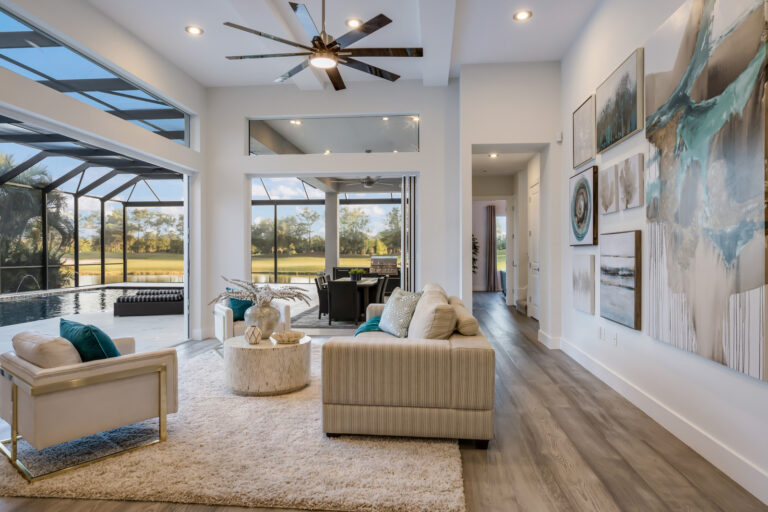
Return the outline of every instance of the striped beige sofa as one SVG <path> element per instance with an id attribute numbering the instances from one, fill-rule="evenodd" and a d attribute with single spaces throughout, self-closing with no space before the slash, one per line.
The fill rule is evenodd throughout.
<path id="1" fill-rule="evenodd" d="M 335 337 L 326 342 L 322 349 L 323 430 L 330 437 L 343 434 L 355 434 L 460 439 L 475 440 L 477 447 L 486 448 L 493 436 L 495 353 L 489 342 L 482 334 L 468 337 L 455 332 L 448 340 L 398 338 L 382 332 L 367 332 L 354 337 Z M 384 304 L 371 304 L 367 311 L 368 318 L 381 314 Z"/>

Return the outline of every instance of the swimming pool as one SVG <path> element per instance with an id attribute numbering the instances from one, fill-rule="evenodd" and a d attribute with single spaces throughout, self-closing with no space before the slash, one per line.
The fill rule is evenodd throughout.
<path id="1" fill-rule="evenodd" d="M 118 288 L 104 288 L 106 289 L 83 290 L 75 290 L 58 294 L 31 296 L 21 296 L 17 298 L 5 298 L 0 301 L 0 326 L 11 325 L 80 313 L 92 313 L 108 311 L 112 311 L 114 303 L 119 296 L 133 294 L 138 289 Z"/>

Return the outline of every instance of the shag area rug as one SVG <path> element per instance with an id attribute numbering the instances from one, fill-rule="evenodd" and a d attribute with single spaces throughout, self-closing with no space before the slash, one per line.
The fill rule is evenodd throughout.
<path id="1" fill-rule="evenodd" d="M 273 397 L 240 397 L 231 394 L 224 385 L 222 359 L 210 351 L 183 364 L 180 369 L 180 412 L 168 417 L 168 442 L 135 451 L 29 485 L 4 458 L 0 458 L 0 496 L 73 498 L 169 502 L 235 506 L 358 511 L 465 511 L 460 451 L 455 441 L 346 436 L 330 439 L 322 434 L 321 411 L 320 346 L 314 346 L 312 353 L 312 378 L 310 386 L 292 394 Z M 89 456 L 103 449 L 102 445 L 123 446 L 149 434 L 156 435 L 157 423 L 153 420 L 36 453 L 22 446 L 22 456 L 35 463 L 60 459 L 75 451 L 86 452 Z"/>

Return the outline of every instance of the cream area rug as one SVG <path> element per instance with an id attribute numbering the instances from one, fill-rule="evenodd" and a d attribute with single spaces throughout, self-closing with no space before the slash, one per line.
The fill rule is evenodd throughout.
<path id="1" fill-rule="evenodd" d="M 182 364 L 180 374 L 180 412 L 168 417 L 168 442 L 148 447 L 59 476 L 29 484 L 21 478 L 4 458 L 0 458 L 0 496 L 50 497 L 146 501 L 349 511 L 465 511 L 460 451 L 456 442 L 397 438 L 345 436 L 329 439 L 323 435 L 321 425 L 320 346 L 314 346 L 312 353 L 312 378 L 310 386 L 292 394 L 273 397 L 239 397 L 228 392 L 223 382 L 223 360 L 211 351 Z M 101 450 L 94 445 L 123 445 L 148 434 L 155 435 L 158 423 L 154 420 L 34 454 L 27 445 L 22 456 L 33 462 L 38 458 L 46 463 L 77 451 L 93 454 Z"/>

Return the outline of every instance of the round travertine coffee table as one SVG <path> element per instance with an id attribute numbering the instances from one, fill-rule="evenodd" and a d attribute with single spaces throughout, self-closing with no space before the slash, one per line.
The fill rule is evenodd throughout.
<path id="1" fill-rule="evenodd" d="M 299 390 L 309 384 L 311 360 L 311 338 L 307 335 L 296 344 L 276 344 L 269 340 L 251 346 L 242 335 L 224 341 L 225 378 L 227 387 L 234 393 L 239 395 L 264 396 L 284 394 Z"/>

